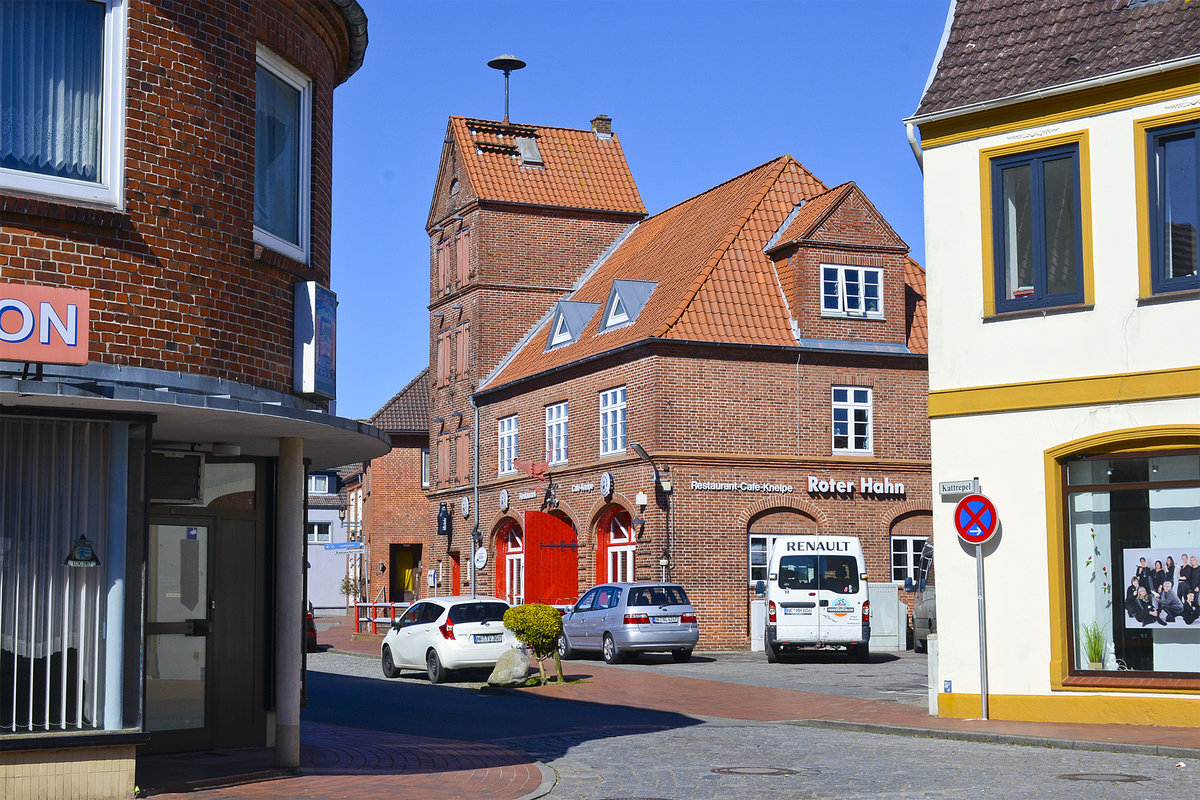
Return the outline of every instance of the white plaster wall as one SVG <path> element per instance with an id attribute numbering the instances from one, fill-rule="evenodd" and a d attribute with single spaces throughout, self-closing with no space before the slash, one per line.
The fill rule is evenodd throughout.
<path id="1" fill-rule="evenodd" d="M 346 597 L 340 593 L 342 580 L 347 573 L 347 557 L 344 552 L 324 550 L 324 543 L 307 544 L 308 574 L 308 599 L 316 609 L 325 609 L 327 613 L 345 609 Z M 309 508 L 309 522 L 330 522 L 331 542 L 347 542 L 345 525 L 339 520 L 337 509 Z"/>
<path id="2" fill-rule="evenodd" d="M 924 163 L 931 391 L 1075 376 L 1099 375 L 1196 365 L 1193 337 L 1178 334 L 1195 326 L 1197 301 L 1187 301 L 1137 306 L 1138 284 L 1133 121 L 1200 105 L 1200 95 L 1048 126 L 1042 126 L 925 150 Z M 982 323 L 983 271 L 979 150 L 1031 138 L 1084 130 L 1089 131 L 1092 238 L 1095 306 L 1092 310 Z"/>
<path id="3" fill-rule="evenodd" d="M 994 548 L 985 547 L 985 576 L 990 694 L 1049 694 L 1050 628 L 1047 600 L 1047 543 L 1044 450 L 1095 433 L 1143 426 L 1190 423 L 1200 420 L 1200 399 L 1179 400 L 934 419 L 931 425 L 934 483 L 980 477 L 981 491 L 996 503 L 1002 526 Z M 954 692 L 978 693 L 980 686 L 974 547 L 960 544 L 952 519 L 955 503 L 934 501 L 934 527 L 938 583 L 937 606 L 940 649 L 939 680 L 952 680 Z"/>

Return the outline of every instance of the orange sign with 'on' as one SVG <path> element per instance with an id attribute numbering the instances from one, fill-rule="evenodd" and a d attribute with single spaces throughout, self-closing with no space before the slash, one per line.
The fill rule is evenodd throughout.
<path id="1" fill-rule="evenodd" d="M 88 291 L 31 285 L 0 283 L 0 360 L 83 365 L 88 362 L 90 298 Z"/>

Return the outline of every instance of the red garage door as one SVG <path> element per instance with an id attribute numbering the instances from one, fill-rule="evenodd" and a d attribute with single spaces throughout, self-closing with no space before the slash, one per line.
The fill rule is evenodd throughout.
<path id="1" fill-rule="evenodd" d="M 529 603 L 567 604 L 578 598 L 578 569 L 577 536 L 575 529 L 562 519 L 547 513 L 529 510 L 525 512 L 524 520 L 525 542 L 525 601 Z"/>

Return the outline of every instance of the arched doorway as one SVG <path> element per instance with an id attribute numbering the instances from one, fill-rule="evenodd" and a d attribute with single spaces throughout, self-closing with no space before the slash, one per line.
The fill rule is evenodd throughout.
<path id="1" fill-rule="evenodd" d="M 818 531 L 817 521 L 794 508 L 776 508 L 767 510 L 752 518 L 748 526 L 748 568 L 747 581 L 750 589 L 748 615 L 751 650 L 763 651 L 766 615 L 765 601 L 754 593 L 755 583 L 760 580 L 766 581 L 772 549 L 777 538 L 786 535 L 816 535 Z"/>
<path id="2" fill-rule="evenodd" d="M 633 531 L 631 515 L 624 507 L 614 505 L 605 510 L 598 520 L 596 528 L 597 552 L 597 582 L 630 582 L 635 580 L 635 564 L 636 542 Z"/>
<path id="3" fill-rule="evenodd" d="M 515 519 L 506 519 L 496 532 L 496 586 L 498 595 L 513 605 L 524 604 L 525 584 L 525 538 L 521 527 Z"/>

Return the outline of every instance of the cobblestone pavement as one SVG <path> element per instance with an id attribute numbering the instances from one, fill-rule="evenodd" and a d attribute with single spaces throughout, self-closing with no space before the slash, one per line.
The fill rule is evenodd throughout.
<path id="1" fill-rule="evenodd" d="M 601 739 L 582 734 L 507 743 L 540 759 L 557 772 L 558 780 L 548 796 L 553 800 L 715 800 L 745 796 L 781 800 L 884 798 L 903 800 L 910 798 L 1006 798 L 1023 799 L 1172 798 L 1195 797 L 1200 781 L 1200 762 L 1181 763 L 1172 758 L 990 744 L 804 728 L 781 723 L 757 724 L 714 720 L 693 728 L 651 731 L 629 731 Z"/>

